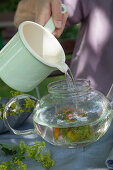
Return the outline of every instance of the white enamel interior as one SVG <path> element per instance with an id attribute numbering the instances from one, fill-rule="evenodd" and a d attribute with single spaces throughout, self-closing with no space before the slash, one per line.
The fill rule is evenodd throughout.
<path id="1" fill-rule="evenodd" d="M 30 51 L 33 56 L 43 63 L 47 65 L 52 67 L 56 67 L 61 63 L 65 63 L 65 55 L 63 49 L 57 39 L 47 30 L 42 26 L 36 23 L 30 21 L 26 21 L 22 23 L 21 23 L 19 27 L 19 32 L 21 39 L 23 42 L 26 48 Z"/>

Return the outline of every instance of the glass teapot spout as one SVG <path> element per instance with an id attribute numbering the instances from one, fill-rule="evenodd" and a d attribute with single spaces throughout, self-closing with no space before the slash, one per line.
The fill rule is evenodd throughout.
<path id="1" fill-rule="evenodd" d="M 110 101 L 112 108 L 113 106 L 113 83 L 112 85 L 106 97 L 108 97 L 106 98 Z"/>

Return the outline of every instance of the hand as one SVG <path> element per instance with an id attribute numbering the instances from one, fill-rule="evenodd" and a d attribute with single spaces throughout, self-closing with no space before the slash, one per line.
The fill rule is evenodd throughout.
<path id="1" fill-rule="evenodd" d="M 35 22 L 36 22 L 41 25 L 44 26 L 49 19 L 51 15 L 53 19 L 53 23 L 54 22 L 56 28 L 53 34 L 54 35 L 58 38 L 62 33 L 65 27 L 66 21 L 68 16 L 68 12 L 67 12 L 64 14 L 61 13 L 61 1 L 59 0 L 37 0 L 35 18 Z"/>

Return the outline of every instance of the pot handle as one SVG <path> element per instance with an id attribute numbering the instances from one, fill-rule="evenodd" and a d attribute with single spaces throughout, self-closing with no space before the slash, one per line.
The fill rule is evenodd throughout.
<path id="1" fill-rule="evenodd" d="M 11 121 L 9 124 L 8 117 L 9 116 L 14 115 L 14 112 L 17 117 L 17 121 L 18 120 L 18 116 L 21 116 L 22 113 L 30 111 L 31 108 L 32 110 L 35 105 L 39 100 L 32 96 L 27 94 L 20 94 L 22 95 L 18 95 L 14 97 L 10 100 L 9 101 L 6 105 L 3 113 L 3 119 L 4 123 L 8 130 L 10 130 L 13 134 L 20 135 L 25 135 L 32 134 L 34 133 L 34 129 L 24 130 L 17 130 L 12 127 L 11 127 L 10 123 L 11 125 Z M 22 119 L 23 117 L 25 115 L 22 115 Z"/>
<path id="2" fill-rule="evenodd" d="M 46 24 L 45 24 L 44 28 L 45 28 L 51 33 L 53 33 L 55 29 L 55 27 L 52 17 L 50 17 L 50 18 Z M 62 10 L 62 14 L 63 14 L 67 12 L 67 9 L 65 5 L 63 4 L 61 4 Z"/>

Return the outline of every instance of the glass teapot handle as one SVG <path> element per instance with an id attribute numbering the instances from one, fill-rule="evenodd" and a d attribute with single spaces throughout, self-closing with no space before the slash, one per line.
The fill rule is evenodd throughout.
<path id="1" fill-rule="evenodd" d="M 8 120 L 8 115 L 10 115 L 9 113 L 13 112 L 12 113 L 15 114 L 13 113 L 15 111 L 16 114 L 19 115 L 18 113 L 20 113 L 20 114 L 26 111 L 30 111 L 30 109 L 34 107 L 37 101 L 38 102 L 39 100 L 32 96 L 27 94 L 20 94 L 22 95 L 18 95 L 14 97 L 10 100 L 9 101 L 6 105 L 3 113 L 3 120 L 5 125 L 8 129 L 9 130 L 15 134 L 18 135 L 25 135 L 32 134 L 34 133 L 34 129 L 24 130 L 17 130 L 12 127 L 11 126 Z"/>

